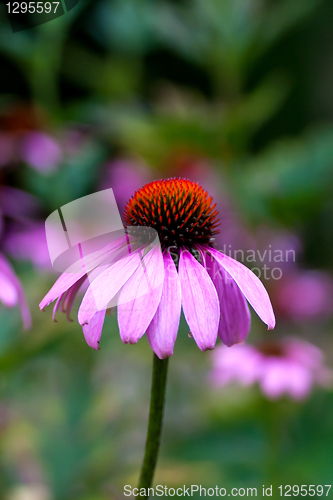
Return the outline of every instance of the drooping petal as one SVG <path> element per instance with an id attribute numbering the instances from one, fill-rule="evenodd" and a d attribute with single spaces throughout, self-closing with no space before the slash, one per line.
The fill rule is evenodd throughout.
<path id="1" fill-rule="evenodd" d="M 247 302 L 243 294 L 236 283 L 220 264 L 214 259 L 207 257 L 206 262 L 206 269 L 213 282 L 218 294 L 220 306 L 220 311 L 219 336 L 224 344 L 229 347 L 235 344 L 240 343 L 245 341 L 249 333 L 251 326 L 251 316 Z"/>
<path id="2" fill-rule="evenodd" d="M 87 277 L 84 276 L 74 284 L 68 291 L 65 298 L 64 299 L 62 307 L 62 311 L 66 313 L 66 317 L 68 321 L 73 321 L 70 317 L 70 315 L 76 295 Z"/>
<path id="3" fill-rule="evenodd" d="M 85 339 L 89 346 L 97 350 L 99 349 L 99 343 L 105 318 L 106 310 L 102 310 L 97 312 L 96 312 L 90 320 L 89 324 L 82 325 L 83 331 Z"/>
<path id="4" fill-rule="evenodd" d="M 155 314 L 148 328 L 146 333 L 151 347 L 157 356 L 161 359 L 171 356 L 173 353 L 174 346 L 178 331 L 181 311 L 181 291 L 180 282 L 177 270 L 170 253 L 166 251 L 163 256 L 165 276 L 162 291 L 161 299 Z"/>
<path id="5" fill-rule="evenodd" d="M 58 279 L 43 299 L 39 305 L 40 309 L 44 309 L 46 307 L 64 293 L 84 276 L 87 275 L 87 272 L 102 264 L 105 260 L 114 258 L 113 257 L 119 249 L 126 245 L 126 237 L 121 237 L 97 251 L 87 255 L 83 255 L 82 262 L 78 262 L 72 266 L 76 272 L 63 273 Z M 82 272 L 80 269 L 82 266 Z"/>
<path id="6" fill-rule="evenodd" d="M 39 305 L 40 309 L 44 309 L 46 307 L 52 302 L 62 295 L 72 286 L 79 280 L 84 276 L 86 276 L 86 272 L 80 273 L 63 273 L 58 279 L 43 299 Z"/>
<path id="7" fill-rule="evenodd" d="M 20 308 L 23 321 L 24 328 L 28 330 L 31 326 L 31 317 L 29 309 L 22 286 L 20 281 L 16 275 L 9 262 L 0 254 L 0 274 L 2 274 L 4 280 L 6 280 L 7 284 L 11 283 L 12 287 L 14 287 L 16 291 L 17 297 L 17 302 Z M 11 303 L 13 299 L 13 290 L 11 290 Z M 8 301 L 8 295 L 7 298 Z M 14 305 L 14 303 L 11 304 Z"/>
<path id="8" fill-rule="evenodd" d="M 220 310 L 218 296 L 215 287 L 206 270 L 187 250 L 182 250 L 180 254 L 179 269 L 179 274 L 181 285 L 181 301 L 185 317 L 194 338 L 198 346 L 202 350 L 213 349 L 215 345 L 217 337 L 220 314 Z"/>
<path id="9" fill-rule="evenodd" d="M 210 248 L 207 250 L 231 276 L 235 281 L 244 295 L 263 322 L 267 324 L 269 330 L 275 328 L 275 318 L 273 310 L 267 291 L 261 282 L 255 274 L 242 264 L 226 255 L 214 249 Z"/>
<path id="10" fill-rule="evenodd" d="M 64 295 L 68 293 L 68 291 L 63 294 L 60 295 L 57 300 L 55 304 L 53 309 L 53 313 L 52 318 L 54 322 L 58 321 L 55 319 L 56 314 L 60 307 L 62 299 L 64 298 Z"/>
<path id="11" fill-rule="evenodd" d="M 165 274 L 163 256 L 159 246 L 153 248 L 143 259 L 143 263 L 135 271 L 131 277 L 126 283 L 120 293 L 118 307 L 118 322 L 120 335 L 123 342 L 132 344 L 137 342 L 146 331 L 152 319 L 155 314 L 161 298 L 162 291 Z"/>
<path id="12" fill-rule="evenodd" d="M 97 311 L 104 309 L 107 309 L 109 303 L 115 296 L 140 264 L 141 260 L 139 251 L 135 251 L 126 258 L 119 260 L 99 274 L 90 285 L 86 293 L 83 298 L 79 311 L 78 316 L 79 323 L 82 325 L 88 323 Z"/>
<path id="13" fill-rule="evenodd" d="M 2 273 L 0 273 L 0 301 L 7 307 L 11 307 L 15 306 L 18 302 L 18 296 L 16 288 L 6 274 Z"/>

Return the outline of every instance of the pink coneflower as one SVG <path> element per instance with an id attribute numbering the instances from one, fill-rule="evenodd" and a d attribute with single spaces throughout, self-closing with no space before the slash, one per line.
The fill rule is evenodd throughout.
<path id="1" fill-rule="evenodd" d="M 232 382 L 236 382 L 242 385 L 248 386 L 258 382 L 264 395 L 270 399 L 276 399 L 286 394 L 297 401 L 306 398 L 310 393 L 314 384 L 326 386 L 332 379 L 332 372 L 323 365 L 323 354 L 319 349 L 310 343 L 296 338 L 288 338 L 277 341 L 263 342 L 255 347 L 250 345 L 238 345 L 230 349 L 220 345 L 212 355 L 213 369 L 210 375 L 211 382 L 216 386 L 224 386 Z"/>
<path id="2" fill-rule="evenodd" d="M 250 314 L 246 298 L 269 329 L 275 328 L 275 319 L 269 297 L 262 283 L 248 268 L 213 248 L 213 239 L 218 230 L 217 212 L 210 196 L 197 184 L 185 179 L 175 178 L 150 182 L 142 188 L 129 200 L 124 213 L 124 223 L 129 226 L 147 226 L 156 230 L 162 247 L 154 247 L 144 256 L 144 266 L 140 265 L 143 258 L 138 249 L 107 267 L 91 283 L 80 306 L 78 317 L 88 344 L 98 350 L 106 308 L 118 293 L 118 321 L 121 339 L 125 343 L 135 343 L 146 333 L 153 351 L 162 359 L 172 355 L 178 330 L 180 316 L 182 308 L 192 336 L 201 350 L 213 349 L 218 336 L 228 346 L 245 340 L 250 330 Z M 55 300 L 54 313 L 60 308 L 69 315 L 76 293 L 87 277 L 87 272 L 80 273 L 63 273 L 41 303 L 41 310 Z M 126 247 L 127 240 L 125 236 L 101 250 L 106 260 L 112 253 Z"/>

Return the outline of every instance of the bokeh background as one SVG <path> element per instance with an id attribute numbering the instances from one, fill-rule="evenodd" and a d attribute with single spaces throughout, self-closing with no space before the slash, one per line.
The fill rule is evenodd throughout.
<path id="1" fill-rule="evenodd" d="M 332 278 L 333 260 L 333 2 L 327 0 L 82 0 L 70 13 L 35 28 L 12 33 L 3 3 L 0 7 L 0 252 L 3 266 L 11 265 L 23 287 L 32 317 L 32 328 L 24 331 L 19 305 L 20 286 L 13 277 L 0 280 L 0 498 L 6 500 L 102 500 L 123 498 L 124 484 L 136 485 L 143 452 L 148 412 L 152 352 L 145 337 L 135 347 L 121 344 L 115 315 L 106 318 L 99 352 L 88 348 L 76 319 L 77 303 L 69 323 L 61 312 L 52 323 L 52 308 L 40 313 L 38 304 L 58 276 L 50 267 L 44 234 L 44 220 L 52 211 L 69 201 L 108 187 L 113 187 L 121 211 L 133 192 L 151 179 L 181 175 L 201 183 L 214 197 L 220 211 L 221 231 L 216 244 L 222 249 L 255 250 L 257 256 L 268 249 L 295 250 L 295 262 L 279 263 L 284 275 L 278 281 L 268 272 L 266 283 L 276 312 L 277 328 L 269 333 L 254 313 L 249 344 L 293 336 L 310 342 L 324 351 L 326 366 L 333 368 Z M 211 385 L 212 354 L 199 352 L 183 319 L 170 367 L 163 438 L 155 483 L 172 487 L 195 484 L 211 487 L 257 487 L 260 498 L 262 485 L 274 485 L 274 497 L 278 497 L 277 485 L 331 484 L 333 475 L 333 393 L 330 385 L 315 388 L 300 402 L 287 395 L 272 401 L 255 384 L 244 388 L 234 383 L 220 388 Z M 249 267 L 277 266 L 260 257 Z"/>

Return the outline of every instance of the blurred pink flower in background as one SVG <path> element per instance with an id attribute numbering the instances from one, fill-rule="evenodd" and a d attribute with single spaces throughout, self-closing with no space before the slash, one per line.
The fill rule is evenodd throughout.
<path id="1" fill-rule="evenodd" d="M 257 243 L 258 252 L 257 253 L 260 263 L 273 267 L 278 266 L 283 272 L 287 271 L 290 272 L 290 269 L 294 268 L 297 260 L 302 251 L 302 245 L 298 236 L 284 228 L 280 227 L 273 229 L 265 225 L 258 226 L 255 236 L 255 240 Z"/>
<path id="2" fill-rule="evenodd" d="M 45 223 L 38 219 L 38 213 L 40 208 L 38 200 L 32 195 L 18 189 L 7 186 L 0 186 L 0 244 L 2 251 L 19 260 L 29 260 L 38 268 L 51 268 L 51 264 L 48 251 L 45 232 Z"/>
<path id="3" fill-rule="evenodd" d="M 332 315 L 333 309 L 332 297 L 333 295 L 333 280 L 329 275 L 323 272 L 315 271 L 296 271 L 284 277 L 276 283 L 275 288 L 272 292 L 273 296 L 273 300 L 279 314 L 286 317 L 290 318 L 299 323 L 310 320 L 325 319 Z"/>
<path id="4" fill-rule="evenodd" d="M 24 161 L 39 172 L 45 173 L 50 172 L 57 168 L 62 160 L 62 151 L 58 142 L 53 137 L 43 132 L 33 131 L 28 133 L 22 138 L 20 146 L 21 156 Z"/>
<path id="5" fill-rule="evenodd" d="M 230 348 L 223 346 L 218 346 L 212 354 L 212 360 L 213 368 L 209 376 L 211 382 L 215 387 L 224 386 L 233 382 L 246 386 L 258 383 L 264 395 L 270 399 L 276 399 L 284 395 L 288 395 L 295 400 L 301 400 L 309 396 L 314 384 L 328 387 L 332 383 L 333 372 L 325 367 L 321 350 L 307 341 L 291 337 L 272 342 L 264 342 L 256 346 L 246 345 L 236 345 Z"/>
<path id="6" fill-rule="evenodd" d="M 21 222 L 32 219 L 37 216 L 39 208 L 39 202 L 34 196 L 21 190 L 5 185 L 0 185 L 0 210 L 3 216 L 5 216 L 11 220 L 21 221 Z"/>
<path id="7" fill-rule="evenodd" d="M 25 329 L 31 328 L 31 318 L 28 306 L 24 294 L 22 286 L 19 280 L 7 259 L 0 253 L 0 301 L 7 307 L 12 307 L 19 305 L 21 312 Z"/>
<path id="8" fill-rule="evenodd" d="M 0 167 L 18 163 L 22 160 L 38 171 L 44 173 L 54 170 L 62 160 L 62 149 L 58 140 L 49 133 L 49 120 L 46 115 L 44 110 L 33 105 L 21 102 L 12 104 L 5 108 L 0 115 Z"/>
<path id="9" fill-rule="evenodd" d="M 6 186 L 0 186 L 0 301 L 7 307 L 12 307 L 19 305 L 22 315 L 24 326 L 27 330 L 31 325 L 31 319 L 29 310 L 21 283 L 4 253 L 18 259 L 25 259 L 30 260 L 38 267 L 51 266 L 46 241 L 44 223 L 40 222 L 36 222 L 39 206 L 38 201 L 31 195 L 23 191 Z"/>
<path id="10" fill-rule="evenodd" d="M 262 225 L 258 230 L 256 238 L 259 244 L 258 254 L 262 263 L 272 267 L 276 267 L 281 270 L 281 279 L 271 280 L 269 288 L 277 314 L 295 322 L 300 323 L 312 320 L 324 320 L 333 314 L 333 304 L 332 300 L 333 290 L 333 279 L 329 274 L 321 271 L 303 270 L 298 268 L 297 259 L 302 250 L 302 243 L 295 234 L 283 229 L 274 230 Z M 275 257 L 276 252 L 281 256 Z"/>
<path id="11" fill-rule="evenodd" d="M 51 270 L 52 268 L 47 245 L 45 230 L 45 225 L 44 221 L 39 223 L 32 223 L 23 228 L 15 230 L 14 229 L 9 231 L 4 242 L 4 248 L 8 254 L 17 260 L 29 260 L 38 268 Z"/>
<path id="12" fill-rule="evenodd" d="M 141 161 L 135 161 L 131 159 L 119 158 L 108 162 L 105 166 L 105 174 L 101 184 L 101 189 L 112 188 L 115 196 L 120 213 L 123 214 L 126 205 L 130 197 L 145 184 L 152 180 L 152 173 L 147 166 Z"/>

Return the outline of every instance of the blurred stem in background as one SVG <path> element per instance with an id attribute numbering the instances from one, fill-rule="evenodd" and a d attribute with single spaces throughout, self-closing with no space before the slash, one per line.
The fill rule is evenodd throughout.
<path id="1" fill-rule="evenodd" d="M 288 425 L 289 423 L 285 405 L 280 401 L 274 401 L 264 398 L 263 399 L 263 408 L 262 413 L 263 421 L 263 425 L 266 429 L 267 441 L 267 451 L 266 472 L 267 482 L 277 487 L 282 476 L 281 473 L 281 461 L 283 461 L 283 451 L 285 446 L 286 436 L 288 433 Z"/>
<path id="2" fill-rule="evenodd" d="M 161 359 L 154 353 L 150 406 L 148 427 L 145 451 L 138 487 L 139 489 L 143 488 L 147 489 L 151 486 L 157 462 L 161 436 L 163 419 L 168 363 L 169 358 Z M 148 494 L 145 498 L 149 498 Z"/>
<path id="3" fill-rule="evenodd" d="M 40 26 L 39 36 L 36 42 L 30 58 L 24 62 L 24 66 L 27 78 L 30 84 L 33 102 L 38 105 L 58 115 L 60 105 L 59 98 L 59 84 L 58 80 L 62 57 L 62 53 L 63 43 L 67 32 L 65 24 L 58 20 L 54 20 L 59 22 L 48 23 Z"/>

